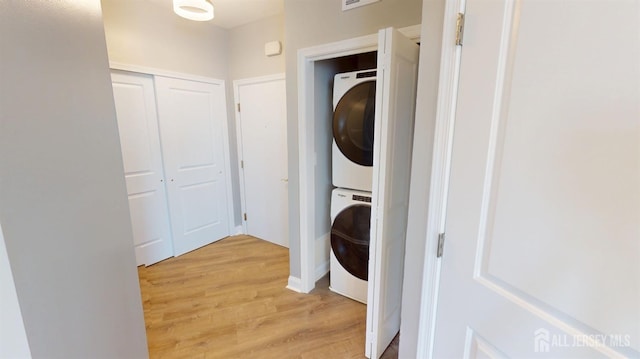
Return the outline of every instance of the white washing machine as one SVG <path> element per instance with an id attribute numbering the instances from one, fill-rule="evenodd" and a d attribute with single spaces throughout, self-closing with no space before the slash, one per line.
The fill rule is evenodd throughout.
<path id="1" fill-rule="evenodd" d="M 330 290 L 347 297 L 366 304 L 367 300 L 367 290 L 371 209 L 371 193 L 340 188 L 332 190 L 331 205 L 331 241 L 330 264 Z"/>
<path id="2" fill-rule="evenodd" d="M 333 140 L 332 151 L 332 182 L 335 187 L 348 188 L 357 190 L 372 191 L 372 179 L 374 128 L 376 88 L 376 69 L 336 74 L 334 78 L 333 104 L 334 112 L 332 123 Z"/>

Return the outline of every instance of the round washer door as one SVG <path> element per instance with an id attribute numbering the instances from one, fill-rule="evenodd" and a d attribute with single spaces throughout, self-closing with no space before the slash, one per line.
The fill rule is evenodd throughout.
<path id="1" fill-rule="evenodd" d="M 334 112 L 333 123 L 333 135 L 337 146 L 344 155 L 351 161 L 364 166 L 373 166 L 373 158 L 374 126 L 376 89 L 375 80 L 359 83 L 346 92 L 339 101 Z"/>
<path id="2" fill-rule="evenodd" d="M 358 278 L 366 281 L 368 278 L 368 269 L 371 208 L 369 205 L 354 205 L 345 209 L 338 214 L 335 219 L 331 229 L 331 246 L 335 256 L 342 267 L 346 269 L 349 273 Z"/>

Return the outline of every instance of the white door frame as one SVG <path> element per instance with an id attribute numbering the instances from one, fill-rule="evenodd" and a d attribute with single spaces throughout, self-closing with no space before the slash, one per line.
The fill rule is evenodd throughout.
<path id="1" fill-rule="evenodd" d="M 432 358 L 435 335 L 436 314 L 441 264 L 441 259 L 437 257 L 438 233 L 444 233 L 449 179 L 457 97 L 461 55 L 461 47 L 455 44 L 456 33 L 457 13 L 464 13 L 466 0 L 446 1 L 443 28 L 436 122 L 435 127 L 431 182 L 429 192 L 428 215 L 425 222 L 426 230 L 424 261 L 422 277 L 421 297 L 417 337 L 417 358 Z"/>
<path id="2" fill-rule="evenodd" d="M 298 123 L 299 183 L 300 218 L 300 251 L 301 279 L 289 277 L 288 288 L 304 293 L 308 293 L 315 288 L 316 277 L 315 258 L 315 216 L 316 207 L 314 191 L 315 185 L 315 146 L 314 115 L 315 111 L 314 102 L 315 81 L 314 76 L 315 62 L 339 57 L 374 51 L 378 49 L 378 33 L 298 50 L 297 62 L 298 74 Z M 399 31 L 409 38 L 419 41 L 421 25 L 416 25 L 399 29 Z"/>
<path id="3" fill-rule="evenodd" d="M 240 192 L 241 202 L 241 213 L 247 213 L 246 203 L 245 182 L 243 169 L 239 159 L 244 158 L 243 153 L 242 127 L 241 124 L 241 116 L 238 105 L 240 101 L 239 98 L 239 90 L 240 86 L 281 80 L 285 80 L 285 72 L 271 75 L 241 79 L 233 81 L 235 110 L 234 114 L 236 130 L 237 150 L 239 162 L 238 165 L 238 172 Z M 242 233 L 247 235 L 247 223 L 245 220 L 241 220 L 242 224 Z"/>
<path id="4" fill-rule="evenodd" d="M 227 113 L 226 105 L 228 101 L 226 98 L 226 82 L 223 80 L 200 76 L 169 71 L 149 67 L 125 64 L 116 62 L 109 62 L 110 69 L 152 75 L 155 82 L 155 76 L 159 76 L 170 77 L 183 80 L 195 81 L 213 84 L 222 86 L 225 90 L 225 113 Z M 226 172 L 225 179 L 227 183 L 226 194 L 227 202 L 228 222 L 229 234 L 235 227 L 235 207 L 233 201 L 232 186 L 230 148 L 228 121 L 229 123 L 229 115 L 223 122 L 223 153 L 225 161 L 225 170 Z"/>

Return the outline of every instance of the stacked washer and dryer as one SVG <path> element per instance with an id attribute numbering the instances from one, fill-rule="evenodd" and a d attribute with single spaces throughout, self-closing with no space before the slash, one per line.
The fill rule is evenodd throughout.
<path id="1" fill-rule="evenodd" d="M 336 74 L 334 80 L 333 102 L 334 112 L 332 124 L 333 132 L 332 159 L 332 183 L 336 188 L 332 191 L 331 202 L 331 221 L 330 290 L 363 303 L 367 302 L 367 289 L 370 231 L 373 166 L 376 70 L 365 70 L 346 73 Z"/>

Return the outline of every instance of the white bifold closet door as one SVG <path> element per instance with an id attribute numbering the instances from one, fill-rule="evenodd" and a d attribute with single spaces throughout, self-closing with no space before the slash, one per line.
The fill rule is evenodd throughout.
<path id="1" fill-rule="evenodd" d="M 137 265 L 150 265 L 173 255 L 166 196 L 156 109 L 156 103 L 152 76 L 118 71 L 112 71 L 112 81 L 128 196 Z"/>
<path id="2" fill-rule="evenodd" d="M 229 215 L 230 211 L 227 150 L 226 108 L 224 82 L 212 83 L 170 78 L 113 70 L 112 80 L 127 188 L 137 264 L 149 265 L 170 257 L 188 252 L 230 235 Z"/>
<path id="3" fill-rule="evenodd" d="M 180 255 L 230 235 L 229 220 L 229 202 L 227 156 L 226 107 L 224 82 L 211 83 L 156 76 L 155 80 L 161 138 L 171 220 L 174 254 Z"/>
<path id="4" fill-rule="evenodd" d="M 374 145 L 372 204 L 367 312 L 366 348 L 365 353 L 368 358 L 379 358 L 400 329 L 400 316 L 409 193 L 409 184 L 417 81 L 419 46 L 414 42 L 392 28 L 380 30 L 378 41 L 378 71 L 376 89 L 376 97 Z"/>

